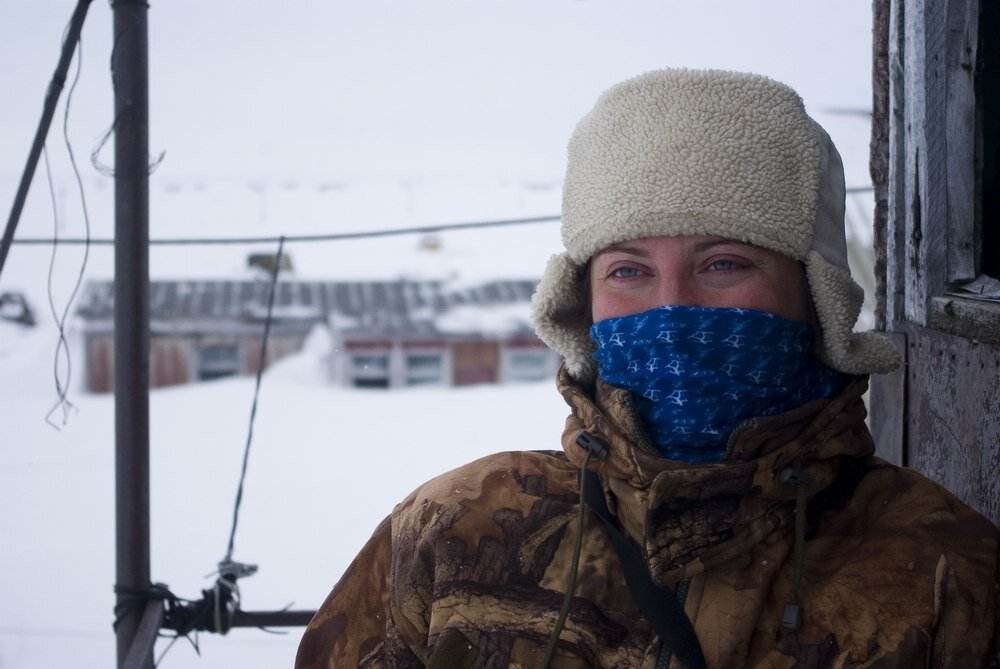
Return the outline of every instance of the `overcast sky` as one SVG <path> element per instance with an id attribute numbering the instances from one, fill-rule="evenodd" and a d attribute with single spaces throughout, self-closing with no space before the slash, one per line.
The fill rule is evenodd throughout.
<path id="1" fill-rule="evenodd" d="M 309 0 L 290 2 L 151 1 L 149 15 L 151 79 L 151 152 L 167 154 L 153 182 L 197 178 L 349 179 L 363 177 L 473 176 L 550 180 L 561 179 L 566 141 L 574 125 L 607 86 L 641 72 L 665 66 L 709 67 L 756 71 L 791 84 L 802 94 L 811 113 L 831 132 L 845 156 L 849 186 L 866 184 L 868 124 L 862 117 L 829 114 L 829 110 L 870 108 L 870 3 L 866 0 L 683 0 L 423 0 L 416 2 Z M 72 0 L 0 0 L 0 86 L 4 119 L 0 126 L 0 175 L 5 215 L 9 208 L 10 184 L 20 173 L 39 117 L 45 89 L 56 63 L 62 32 L 75 4 Z M 111 122 L 110 59 L 112 15 L 107 2 L 93 2 L 84 31 L 83 73 L 74 100 L 69 132 L 83 160 Z M 64 170 L 63 150 L 52 158 Z M 103 157 L 110 163 L 113 151 L 108 146 Z M 99 178 L 87 164 L 87 177 Z"/>

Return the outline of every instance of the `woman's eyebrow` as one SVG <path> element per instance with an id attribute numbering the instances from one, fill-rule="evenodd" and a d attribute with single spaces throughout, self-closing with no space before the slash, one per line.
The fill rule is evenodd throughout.
<path id="1" fill-rule="evenodd" d="M 637 246 L 632 246 L 627 242 L 617 243 L 602 250 L 595 255 L 595 259 L 609 253 L 616 252 L 628 253 L 629 254 L 645 258 L 650 257 L 650 253 L 644 248 Z"/>
<path id="2" fill-rule="evenodd" d="M 718 246 L 735 246 L 754 249 L 758 249 L 758 247 L 736 240 L 718 237 L 720 238 L 711 238 L 698 242 L 694 245 L 692 250 L 696 252 L 704 252 Z M 650 257 L 651 253 L 641 246 L 631 245 L 628 241 L 614 244 L 602 250 L 595 255 L 595 258 L 608 253 L 617 252 L 625 253 L 644 258 Z"/>
<path id="3" fill-rule="evenodd" d="M 737 246 L 747 248 L 758 248 L 740 241 L 723 238 L 716 238 L 702 241 L 695 244 L 694 249 L 697 252 L 701 252 L 712 249 L 717 246 Z"/>

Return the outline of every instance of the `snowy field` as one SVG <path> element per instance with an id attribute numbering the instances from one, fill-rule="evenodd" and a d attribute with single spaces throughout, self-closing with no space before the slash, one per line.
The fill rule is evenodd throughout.
<path id="1" fill-rule="evenodd" d="M 330 387 L 320 365 L 330 346 L 324 331 L 316 331 L 301 354 L 276 364 L 264 377 L 233 559 L 259 565 L 259 573 L 240 582 L 244 610 L 316 609 L 377 524 L 400 499 L 425 480 L 485 454 L 511 449 L 557 449 L 567 409 L 552 383 L 395 391 L 358 391 Z M 63 665 L 69 656 L 80 669 L 114 667 L 115 643 L 111 629 L 114 573 L 114 397 L 82 393 L 83 351 L 78 321 L 68 322 L 72 370 L 69 399 L 76 406 L 58 431 L 43 420 L 56 401 L 53 373 L 57 332 L 48 308 L 46 288 L 51 248 L 17 245 L 11 252 L 0 289 L 25 292 L 40 323 L 31 329 L 0 321 L 0 404 L 8 437 L 0 453 L 0 537 L 0 601 L 8 604 L 0 614 L 0 669 L 22 669 Z M 264 202 L 244 185 L 215 182 L 204 189 L 153 187 L 152 237 L 198 235 L 212 220 L 217 234 L 270 235 L 381 229 L 476 220 L 530 217 L 558 213 L 559 184 L 423 180 L 417 187 L 393 181 L 341 184 L 336 189 L 275 187 Z M 151 396 L 152 581 L 166 583 L 176 595 L 197 600 L 226 549 L 253 392 L 253 378 L 240 378 L 154 391 Z M 422 251 L 419 235 L 288 246 L 297 278 L 444 278 L 455 282 L 538 277 L 548 256 L 558 249 L 558 223 L 439 233 L 435 251 Z M 201 635 L 201 657 L 185 642 L 178 642 L 163 659 L 162 667 L 290 667 L 302 629 L 279 635 L 239 628 L 227 636 Z M 275 250 L 267 246 L 153 247 L 150 273 L 157 278 L 245 276 L 246 253 Z M 52 284 L 57 313 L 64 308 L 82 259 L 81 247 L 58 247 Z M 94 237 L 110 237 L 110 189 L 90 188 Z M 36 213 L 23 224 L 24 236 L 51 236 L 52 215 L 44 215 L 44 190 L 38 188 L 33 202 Z M 114 274 L 111 247 L 93 247 L 85 278 L 108 279 Z M 79 235 L 82 221 L 70 217 L 60 235 Z M 58 410 L 50 418 L 59 425 L 64 414 Z"/>
<path id="2" fill-rule="evenodd" d="M 480 456 L 505 449 L 557 448 L 567 408 L 550 382 L 503 387 L 485 386 L 459 390 L 421 389 L 393 392 L 342 390 L 327 386 L 319 369 L 322 338 L 317 337 L 311 349 L 276 366 L 264 377 L 234 557 L 260 566 L 259 573 L 240 582 L 244 609 L 317 608 L 346 566 L 391 506 L 424 480 Z M 55 399 L 50 381 L 37 371 L 50 368 L 55 332 L 48 326 L 28 331 L 5 322 L 0 329 L 0 401 L 8 434 L 0 454 L 0 533 L 5 544 L 0 561 L 0 667 L 24 669 L 71 664 L 83 669 L 114 666 L 115 645 L 111 630 L 114 572 L 113 397 L 72 394 L 77 411 L 60 432 L 41 420 Z M 244 378 L 156 391 L 151 395 L 152 575 L 182 597 L 194 598 L 213 581 L 206 577 L 225 553 L 253 391 L 253 380 Z M 290 667 L 301 628 L 279 635 L 239 628 L 225 637 L 202 635 L 200 660 L 188 644 L 179 642 L 163 660 L 162 667 Z"/>

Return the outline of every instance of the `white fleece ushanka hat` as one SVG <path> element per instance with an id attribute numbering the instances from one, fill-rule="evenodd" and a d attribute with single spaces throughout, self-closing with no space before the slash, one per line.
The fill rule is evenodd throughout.
<path id="1" fill-rule="evenodd" d="M 670 69 L 650 72 L 616 85 L 601 95 L 592 111 L 580 121 L 569 142 L 562 212 L 562 239 L 567 252 L 551 257 L 532 301 L 532 320 L 539 338 L 564 357 L 569 374 L 585 383 L 595 379 L 594 345 L 589 336 L 590 307 L 584 281 L 589 258 L 614 243 L 646 237 L 688 235 L 720 236 L 770 249 L 799 261 L 804 265 L 819 326 L 818 352 L 825 365 L 849 374 L 887 372 L 898 366 L 898 354 L 888 339 L 873 332 L 852 333 L 863 302 L 863 289 L 850 277 L 844 226 L 845 188 L 842 161 L 828 134 L 806 114 L 801 99 L 791 88 L 762 76 L 735 72 Z"/>

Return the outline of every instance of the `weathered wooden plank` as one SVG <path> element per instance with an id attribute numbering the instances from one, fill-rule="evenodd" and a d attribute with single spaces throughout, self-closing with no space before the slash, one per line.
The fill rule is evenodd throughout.
<path id="1" fill-rule="evenodd" d="M 908 324 L 904 330 L 907 341 L 907 457 L 909 466 L 944 485 L 961 499 L 996 523 L 1000 523 L 1000 422 L 1000 347 L 976 342 Z"/>
<path id="2" fill-rule="evenodd" d="M 976 204 L 976 176 L 974 163 L 976 132 L 975 64 L 980 0 L 905 0 L 894 4 L 889 38 L 890 98 L 892 109 L 890 136 L 890 182 L 887 197 L 889 222 L 887 226 L 886 315 L 887 328 L 902 320 L 927 325 L 929 300 L 945 292 L 948 282 L 972 278 L 975 274 Z M 901 227 L 904 247 L 893 253 L 893 235 Z M 894 320 L 893 298 L 902 295 L 902 315 Z M 901 142 L 893 146 L 893 135 L 902 132 Z M 898 55 L 900 76 L 896 76 L 894 58 Z"/>
<path id="3" fill-rule="evenodd" d="M 889 80 L 889 149 L 887 201 L 885 297 L 885 329 L 892 330 L 905 320 L 904 298 L 905 294 L 905 234 L 907 199 L 906 187 L 907 143 L 906 118 L 904 112 L 906 100 L 906 79 L 904 71 L 904 58 L 906 50 L 905 14 L 906 2 L 899 1 L 890 3 L 889 32 L 887 51 L 887 61 Z"/>
<path id="4" fill-rule="evenodd" d="M 875 442 L 877 455 L 894 464 L 901 466 L 906 465 L 905 438 L 906 380 L 906 357 L 907 351 L 905 334 L 898 332 L 887 333 L 903 357 L 903 362 L 896 371 L 886 374 L 876 374 L 871 377 L 868 399 L 871 431 Z"/>
<path id="5" fill-rule="evenodd" d="M 947 100 L 945 128 L 947 153 L 946 157 L 947 239 L 947 282 L 970 280 L 976 277 L 975 258 L 976 216 L 976 178 L 975 167 L 976 119 L 975 71 L 977 59 L 979 0 L 949 0 L 947 11 L 947 29 L 945 58 L 946 96 Z"/>
<path id="6" fill-rule="evenodd" d="M 907 135 L 905 155 L 905 219 L 906 252 L 904 268 L 905 282 L 905 320 L 926 325 L 928 300 L 934 295 L 943 293 L 945 288 L 946 264 L 939 261 L 947 243 L 947 149 L 945 129 L 947 90 L 944 64 L 947 4 L 942 0 L 913 0 L 905 5 L 904 82 L 906 96 L 904 107 L 905 131 Z"/>
<path id="7" fill-rule="evenodd" d="M 886 326 L 886 274 L 887 252 L 887 219 L 888 211 L 890 108 L 889 91 L 889 30 L 891 9 L 889 0 L 873 0 L 872 87 L 873 91 L 869 170 L 874 189 L 875 205 L 873 220 L 873 237 L 875 292 L 875 328 L 884 330 Z"/>
<path id="8" fill-rule="evenodd" d="M 987 344 L 1000 345 L 1000 303 L 946 296 L 933 298 L 931 302 L 928 326 L 936 330 Z"/>
<path id="9" fill-rule="evenodd" d="M 903 78 L 901 108 L 904 133 L 903 152 L 902 222 L 904 241 L 902 254 L 896 257 L 902 266 L 903 320 L 926 324 L 923 309 L 926 299 L 923 274 L 923 185 L 927 182 L 926 165 L 926 144 L 924 140 L 926 72 L 925 64 L 924 0 L 903 0 L 902 66 Z"/>

